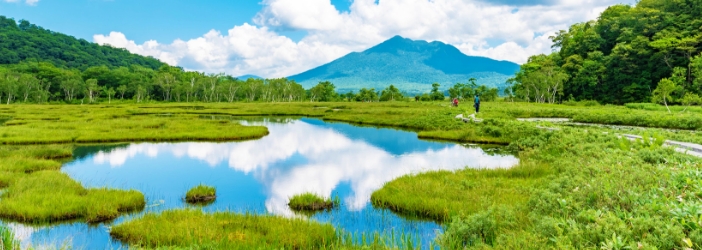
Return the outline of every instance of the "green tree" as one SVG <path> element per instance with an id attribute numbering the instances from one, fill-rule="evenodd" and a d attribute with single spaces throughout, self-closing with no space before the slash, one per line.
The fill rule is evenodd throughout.
<path id="1" fill-rule="evenodd" d="M 688 93 L 681 99 L 681 103 L 685 106 L 686 106 L 684 110 L 681 112 L 685 112 L 689 106 L 702 104 L 702 100 L 699 95 L 692 93 Z"/>
<path id="2" fill-rule="evenodd" d="M 114 96 L 116 92 L 114 88 L 110 87 L 111 88 L 103 88 L 104 93 L 108 98 L 108 103 L 111 103 L 111 97 L 113 97 Z M 120 86 L 125 86 L 123 85 L 122 85 Z"/>
<path id="3" fill-rule="evenodd" d="M 380 96 L 380 100 L 383 101 L 393 101 L 397 99 L 403 99 L 403 96 L 399 89 L 394 86 L 395 85 L 390 85 L 390 86 L 382 91 Z"/>
<path id="4" fill-rule="evenodd" d="M 93 102 L 97 101 L 97 97 L 99 97 L 102 88 L 98 85 L 98 80 L 96 79 L 88 79 L 85 83 L 85 87 L 86 87 L 85 91 L 85 95 L 89 98 L 89 103 L 93 103 Z"/>
<path id="5" fill-rule="evenodd" d="M 440 84 L 438 83 L 433 83 L 432 85 L 432 89 L 430 93 L 432 101 L 433 100 L 444 100 L 445 98 L 444 94 L 439 91 Z"/>
<path id="6" fill-rule="evenodd" d="M 653 99 L 654 103 L 663 103 L 666 107 L 667 108 L 669 113 L 671 112 L 668 106 L 668 102 L 670 101 L 671 97 L 671 93 L 677 88 L 674 82 L 667 78 L 664 78 L 659 82 L 658 86 L 653 92 Z"/>
<path id="7" fill-rule="evenodd" d="M 127 90 L 127 86 L 125 85 L 120 85 L 119 88 L 118 86 L 116 90 L 119 94 L 120 92 L 120 99 L 121 101 L 124 97 L 125 93 Z"/>
<path id="8" fill-rule="evenodd" d="M 310 89 L 311 98 L 311 102 L 316 100 L 322 102 L 334 101 L 337 97 L 338 96 L 335 90 L 335 85 L 328 81 L 324 81 L 319 83 L 314 87 Z"/>

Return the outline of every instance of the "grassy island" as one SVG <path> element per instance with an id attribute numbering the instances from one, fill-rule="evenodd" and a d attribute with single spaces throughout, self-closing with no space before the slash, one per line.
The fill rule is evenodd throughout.
<path id="1" fill-rule="evenodd" d="M 187 191 L 185 198 L 186 202 L 193 204 L 202 203 L 206 203 L 213 202 L 216 198 L 216 190 L 214 187 L 203 185 L 199 185 Z"/>
<path id="2" fill-rule="evenodd" d="M 338 201 L 334 201 L 330 198 L 324 198 L 312 193 L 302 193 L 294 196 L 290 198 L 288 205 L 292 210 L 299 211 L 315 211 L 326 210 L 331 209 L 338 205 Z"/>

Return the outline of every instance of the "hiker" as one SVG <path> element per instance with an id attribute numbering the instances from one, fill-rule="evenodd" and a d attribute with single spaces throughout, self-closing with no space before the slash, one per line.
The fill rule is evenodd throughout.
<path id="1" fill-rule="evenodd" d="M 459 102 L 457 98 L 454 98 L 452 103 L 454 107 L 458 107 L 458 104 Z"/>
<path id="2" fill-rule="evenodd" d="M 480 104 L 480 100 L 478 94 L 476 94 L 474 100 L 474 106 L 476 110 L 476 113 L 479 113 Z"/>

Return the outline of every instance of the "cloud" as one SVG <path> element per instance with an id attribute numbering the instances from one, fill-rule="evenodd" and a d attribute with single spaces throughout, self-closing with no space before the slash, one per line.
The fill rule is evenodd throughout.
<path id="1" fill-rule="evenodd" d="M 40 1 L 38 0 L 25 0 L 24 2 L 28 5 L 35 6 L 36 6 L 36 4 Z M 22 0 L 2 0 L 9 3 L 11 3 L 20 2 Z"/>
<path id="2" fill-rule="evenodd" d="M 169 44 L 149 41 L 139 45 L 127 39 L 123 33 L 113 32 L 108 35 L 95 35 L 94 40 L 99 43 L 125 48 L 135 53 L 153 56 L 173 65 L 179 65 L 191 70 L 198 70 L 213 73 L 223 72 L 235 75 L 253 74 L 265 77 L 283 77 L 295 74 L 331 61 L 350 52 L 364 50 L 395 35 L 399 35 L 417 40 L 440 41 L 454 45 L 466 54 L 524 63 L 531 55 L 551 52 L 551 42 L 548 36 L 575 23 L 594 19 L 609 5 L 620 3 L 620 0 L 591 0 L 587 1 L 551 0 L 518 1 L 502 0 L 354 0 L 348 11 L 340 12 L 327 0 L 264 0 L 262 9 L 255 17 L 252 24 L 236 25 L 225 34 L 212 30 L 200 37 L 186 41 L 176 40 Z M 282 31 L 305 31 L 307 35 L 298 42 L 278 34 Z"/>

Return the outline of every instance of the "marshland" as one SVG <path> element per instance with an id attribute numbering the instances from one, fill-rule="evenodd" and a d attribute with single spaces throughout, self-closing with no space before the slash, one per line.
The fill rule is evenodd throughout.
<path id="1" fill-rule="evenodd" d="M 568 243 L 594 229 L 582 243 L 599 240 L 610 242 L 613 234 L 653 245 L 679 246 L 678 237 L 694 237 L 688 221 L 694 218 L 695 188 L 694 177 L 701 160 L 653 142 L 619 139 L 618 134 L 647 134 L 690 142 L 700 141 L 695 130 L 631 129 L 574 126 L 547 122 L 521 122 L 517 118 L 540 117 L 592 117 L 592 122 L 601 122 L 601 116 L 616 113 L 632 116 L 634 121 L 677 119 L 681 123 L 696 116 L 618 106 L 581 107 L 577 106 L 499 102 L 484 102 L 483 123 L 465 123 L 454 116 L 473 112 L 464 107 L 453 108 L 442 102 L 406 102 L 378 103 L 287 103 L 185 104 L 9 105 L 1 111 L 24 125 L 3 125 L 1 219 L 19 234 L 23 248 L 48 244 L 95 248 L 116 248 L 122 245 L 231 248 L 234 241 L 241 240 L 241 248 L 278 246 L 288 248 L 355 248 L 360 246 L 409 248 L 452 247 L 463 244 L 503 246 L 536 246 L 549 243 L 543 233 L 552 233 Z M 339 203 L 338 207 L 314 213 L 297 213 L 288 206 L 296 195 L 315 193 Z M 189 189 L 202 184 L 206 194 L 216 189 L 216 200 L 207 206 L 189 205 L 184 200 Z M 39 140 L 56 129 L 75 140 L 59 144 Z M 235 228 L 211 231 L 228 223 L 260 225 L 262 231 L 243 231 Z M 101 131 L 111 144 L 82 143 L 83 138 L 100 138 Z M 663 238 L 651 239 L 649 233 L 668 228 Z M 230 241 L 209 240 L 214 235 L 230 235 Z M 198 133 L 238 139 L 208 139 Z M 264 239 L 260 232 L 275 232 L 276 238 Z M 316 233 L 308 238 L 304 231 L 296 229 L 303 226 Z M 186 239 L 176 234 L 203 231 Z M 111 134 L 107 128 L 122 128 L 125 133 Z M 562 231 L 565 221 L 573 231 Z M 649 126 L 622 121 L 622 125 Z"/>
<path id="2" fill-rule="evenodd" d="M 237 26 L 227 34 L 213 30 L 204 37 L 165 45 L 153 40 L 140 45 L 119 32 L 93 36 L 94 43 L 0 15 L 0 249 L 583 249 L 702 249 L 702 65 L 701 2 L 646 0 L 623 4 L 595 1 L 510 4 L 496 1 L 499 30 L 523 30 L 513 37 L 532 37 L 541 52 L 526 52 L 523 39 L 466 36 L 464 31 L 441 35 L 442 30 L 424 26 L 434 35 L 398 30 L 413 39 L 363 30 L 353 35 L 364 43 L 330 32 L 349 28 L 294 28 L 270 17 L 279 0 L 263 1 L 254 25 Z M 356 21 L 377 16 L 390 17 L 425 0 L 361 16 L 357 13 L 385 6 L 393 0 L 354 2 L 338 14 Z M 546 13 L 569 15 L 568 22 L 534 30 L 521 26 L 502 27 L 503 22 Z M 0 1 L 3 12 L 51 4 L 45 1 Z M 483 25 L 489 17 L 482 23 L 451 17 L 444 26 Z M 125 1 L 92 1 L 110 13 Z M 454 11 L 440 11 L 410 18 L 444 18 Z M 426 1 L 426 13 L 443 9 L 442 1 Z M 339 37 L 347 39 L 325 49 L 322 37 Z M 242 27 L 263 34 L 270 38 L 252 38 L 241 32 Z M 294 42 L 281 33 L 293 36 L 305 29 L 302 39 Z M 270 78 L 245 75 L 258 72 Z M 203 19 L 218 15 L 211 10 Z M 492 46 L 503 39 L 505 47 Z M 329 1 L 333 10 L 340 3 Z M 301 53 L 300 48 L 317 52 Z"/>

